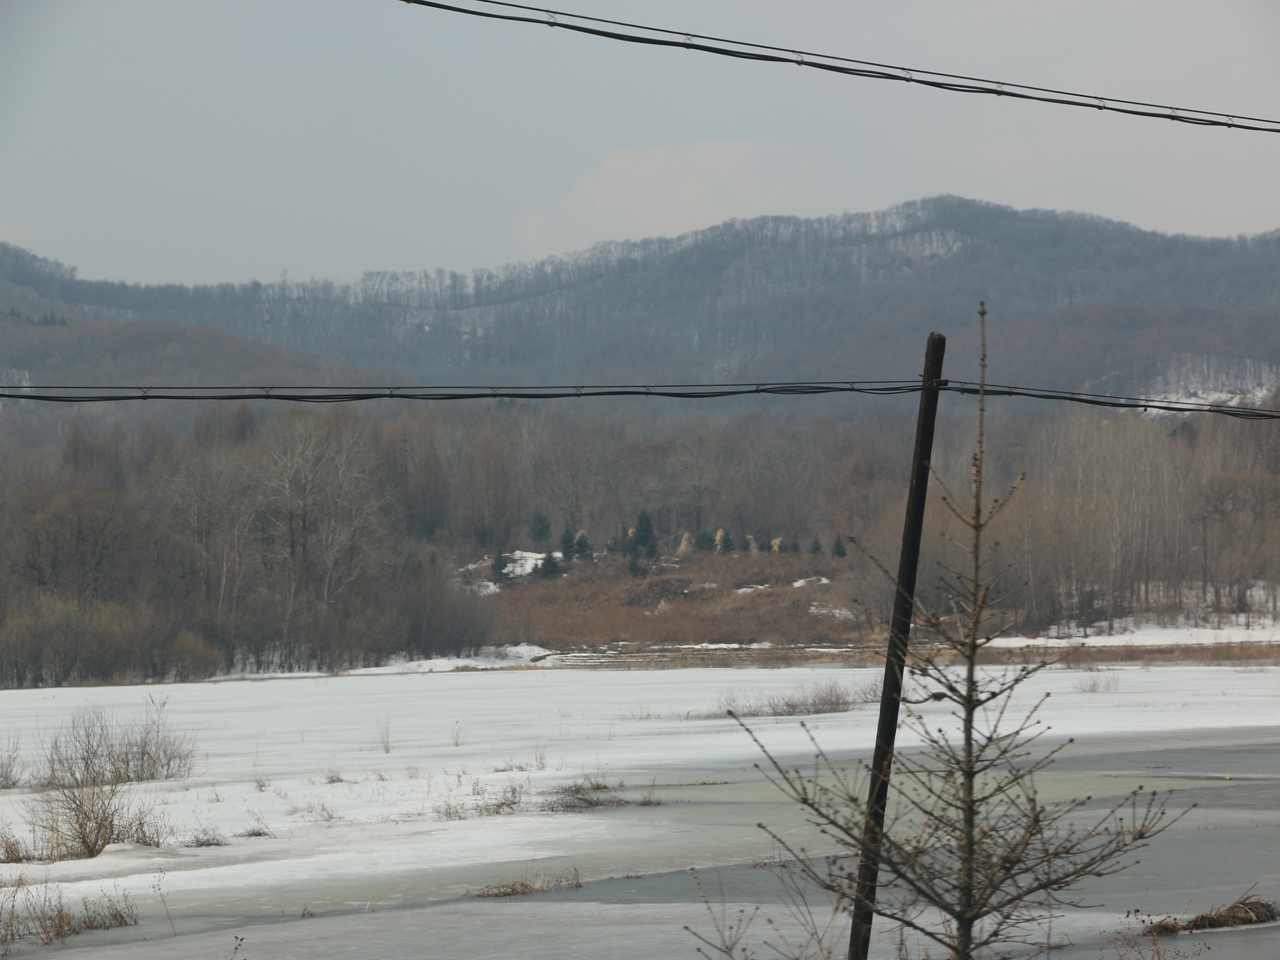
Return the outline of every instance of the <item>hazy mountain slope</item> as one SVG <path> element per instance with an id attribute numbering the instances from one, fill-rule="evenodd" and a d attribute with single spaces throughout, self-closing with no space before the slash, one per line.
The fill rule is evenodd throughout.
<path id="1" fill-rule="evenodd" d="M 95 306 L 69 304 L 11 283 L 0 282 L 0 380 L 6 385 L 54 384 L 115 385 L 323 385 L 378 382 L 379 376 L 358 367 L 256 342 L 220 330 L 187 324 L 146 320 L 117 320 L 112 313 Z"/>
<path id="2" fill-rule="evenodd" d="M 565 382 L 782 379 L 794 378 L 864 379 L 911 376 L 919 366 L 925 334 L 935 328 L 952 335 L 949 369 L 969 370 L 974 312 L 981 298 L 992 312 L 994 378 L 1063 387 L 1134 389 L 1159 373 L 1171 355 L 1218 354 L 1280 363 L 1280 232 L 1233 240 L 1170 237 L 1094 217 L 1014 209 L 944 196 L 874 213 L 806 220 L 779 216 L 731 222 L 673 239 L 604 244 L 571 256 L 465 274 L 368 274 L 356 285 L 323 282 L 155 287 L 76 280 L 73 270 L 0 244 L 0 278 L 64 303 L 91 306 L 109 316 L 198 324 L 427 382 Z"/>

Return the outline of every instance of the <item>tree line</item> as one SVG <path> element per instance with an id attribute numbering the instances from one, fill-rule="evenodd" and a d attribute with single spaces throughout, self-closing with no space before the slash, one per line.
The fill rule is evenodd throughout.
<path id="1" fill-rule="evenodd" d="M 59 443 L 8 449 L 0 477 L 0 686 L 202 677 L 218 672 L 344 668 L 470 650 L 492 641 L 499 603 L 470 581 L 504 576 L 500 557 L 515 549 L 557 552 L 571 577 L 574 564 L 613 564 L 617 576 L 643 576 L 691 550 L 732 560 L 752 550 L 840 551 L 841 564 L 866 616 L 848 627 L 864 637 L 882 631 L 893 592 L 869 559 L 893 557 L 899 535 L 911 438 L 907 412 L 884 407 L 855 418 L 782 418 L 765 411 L 715 417 L 664 415 L 653 408 L 502 403 L 488 407 L 413 410 L 382 418 L 335 406 L 321 412 L 208 405 L 181 436 L 156 419 L 73 421 Z M 1274 621 L 1280 596 L 1280 448 L 1273 424 L 1211 418 L 1158 418 L 1090 411 L 1054 417 L 1019 414 L 994 419 L 989 432 L 988 475 L 995 486 L 1027 477 L 993 532 L 1008 616 L 1025 632 L 1107 633 L 1131 617 L 1208 623 Z M 966 416 L 958 410 L 943 418 L 935 461 L 940 490 L 964 484 Z M 921 575 L 923 603 L 944 605 L 930 572 L 946 558 L 947 510 L 934 500 Z"/>

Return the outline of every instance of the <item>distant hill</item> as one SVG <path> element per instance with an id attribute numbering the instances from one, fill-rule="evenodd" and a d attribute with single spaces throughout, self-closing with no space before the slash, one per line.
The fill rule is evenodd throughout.
<path id="1" fill-rule="evenodd" d="M 252 341 L 221 330 L 187 324 L 152 320 L 123 319 L 94 305 L 70 304 L 9 282 L 0 282 L 0 384 L 12 386 L 39 384 L 133 386 L 286 385 L 323 386 L 354 383 L 377 384 L 387 378 L 355 366 Z M 147 411 L 177 424 L 187 421 L 193 411 L 181 412 L 172 404 L 155 403 Z"/>
<path id="2" fill-rule="evenodd" d="M 1218 356 L 1280 365 L 1280 231 L 1249 238 L 1209 239 L 1164 235 L 1091 216 L 1015 209 L 944 196 L 873 213 L 811 219 L 768 217 L 726 223 L 676 238 L 602 244 L 569 256 L 472 272 L 370 273 L 352 285 L 320 281 L 180 287 L 77 280 L 73 269 L 0 243 L 0 277 L 11 290 L 85 314 L 83 322 L 147 321 L 200 326 L 425 383 L 484 383 L 901 378 L 917 373 L 927 331 L 938 329 L 952 337 L 947 369 L 958 378 L 972 369 L 976 303 L 986 300 L 991 316 L 992 379 L 1063 388 L 1136 390 L 1187 366 L 1187 356 Z"/>

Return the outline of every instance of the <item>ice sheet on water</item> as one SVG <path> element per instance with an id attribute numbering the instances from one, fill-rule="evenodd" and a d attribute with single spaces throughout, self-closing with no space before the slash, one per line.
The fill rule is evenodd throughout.
<path id="1" fill-rule="evenodd" d="M 713 714 L 726 689 L 779 693 L 827 679 L 854 685 L 872 680 L 880 671 L 828 668 L 615 671 L 541 670 L 466 672 L 387 671 L 351 676 L 167 686 L 169 718 L 197 736 L 204 762 L 189 781 L 141 785 L 174 828 L 166 849 L 121 846 L 96 859 L 38 867 L 74 901 L 117 883 L 140 902 L 145 927 L 112 935 L 166 937 L 169 952 L 101 935 L 86 957 L 226 956 L 234 933 L 244 935 L 264 920 L 298 918 L 305 904 L 335 925 L 284 924 L 310 957 L 360 956 L 364 905 L 380 911 L 388 945 L 378 956 L 421 956 L 407 930 L 449 928 L 479 910 L 501 941 L 519 909 L 451 900 L 487 881 L 518 879 L 525 871 L 578 869 L 585 880 L 744 860 L 770 851 L 758 821 L 803 831 L 803 824 L 753 768 L 759 752 L 734 722 Z M 1111 670 L 1118 683 L 1092 691 L 1081 680 L 1095 675 L 1055 669 L 1041 673 L 1018 694 L 1013 711 L 1026 710 L 1050 692 L 1040 711 L 1052 741 L 1112 737 L 1119 731 L 1145 745 L 1219 738 L 1202 753 L 1211 760 L 1240 728 L 1280 724 L 1280 691 L 1271 674 L 1197 665 Z M 4 691 L 6 730 L 31 755 L 42 737 L 77 709 L 95 703 L 129 716 L 155 688 L 111 687 Z M 811 728 L 844 762 L 866 755 L 874 742 L 875 710 L 821 717 Z M 545 812 L 539 795 L 585 776 L 615 784 L 607 793 L 634 803 L 584 814 Z M 756 733 L 781 757 L 804 758 L 810 750 L 798 717 L 755 720 Z M 597 923 L 587 904 L 561 915 L 534 904 L 539 934 L 566 949 L 557 956 L 591 956 L 566 947 L 567 930 L 552 918 Z M 1106 776 L 1079 772 L 1045 784 L 1045 790 L 1116 791 L 1127 785 L 1110 759 Z M 667 904 L 637 903 L 618 923 L 660 913 L 678 934 L 689 904 L 675 896 Z M 509 815 L 482 816 L 476 807 L 507 788 L 520 789 L 524 802 Z M 150 892 L 162 872 L 168 907 L 193 950 L 175 950 L 159 898 Z M 0 819 L 19 826 L 25 790 L 0 793 Z M 204 826 L 228 838 L 226 847 L 184 847 L 182 842 Z M 1193 785 L 1253 790 L 1245 763 L 1229 781 L 1196 780 Z M 950 723 L 947 709 L 932 703 L 920 708 L 930 724 Z M 645 807 L 634 802 L 654 783 L 665 805 Z M 287 956 L 262 939 L 255 955 Z M 31 865 L 2 865 L 0 873 L 32 872 Z M 916 737 L 906 728 L 898 742 L 910 750 Z M 461 808 L 463 819 L 447 819 L 445 805 Z M 264 823 L 273 836 L 243 836 Z M 531 660 L 541 648 L 526 646 L 517 653 Z M 1270 841 L 1255 830 L 1260 850 Z"/>

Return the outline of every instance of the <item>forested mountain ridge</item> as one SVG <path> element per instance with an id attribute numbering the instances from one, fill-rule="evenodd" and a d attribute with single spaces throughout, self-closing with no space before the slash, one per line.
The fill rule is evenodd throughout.
<path id="1" fill-rule="evenodd" d="M 941 196 L 881 211 L 813 219 L 769 217 L 729 222 L 671 239 L 605 243 L 572 255 L 472 272 L 368 273 L 351 285 L 318 280 L 180 287 L 77 280 L 73 269 L 0 243 L 0 279 L 46 299 L 88 310 L 97 320 L 128 319 L 195 324 L 428 383 L 495 383 L 898 378 L 913 376 L 929 329 L 953 335 L 949 367 L 967 370 L 976 302 L 984 299 L 992 313 L 993 379 L 1067 388 L 1136 390 L 1164 373 L 1174 356 L 1207 355 L 1280 363 L 1280 230 L 1250 238 L 1210 239 L 1163 235 L 1097 217 L 1013 208 Z"/>

